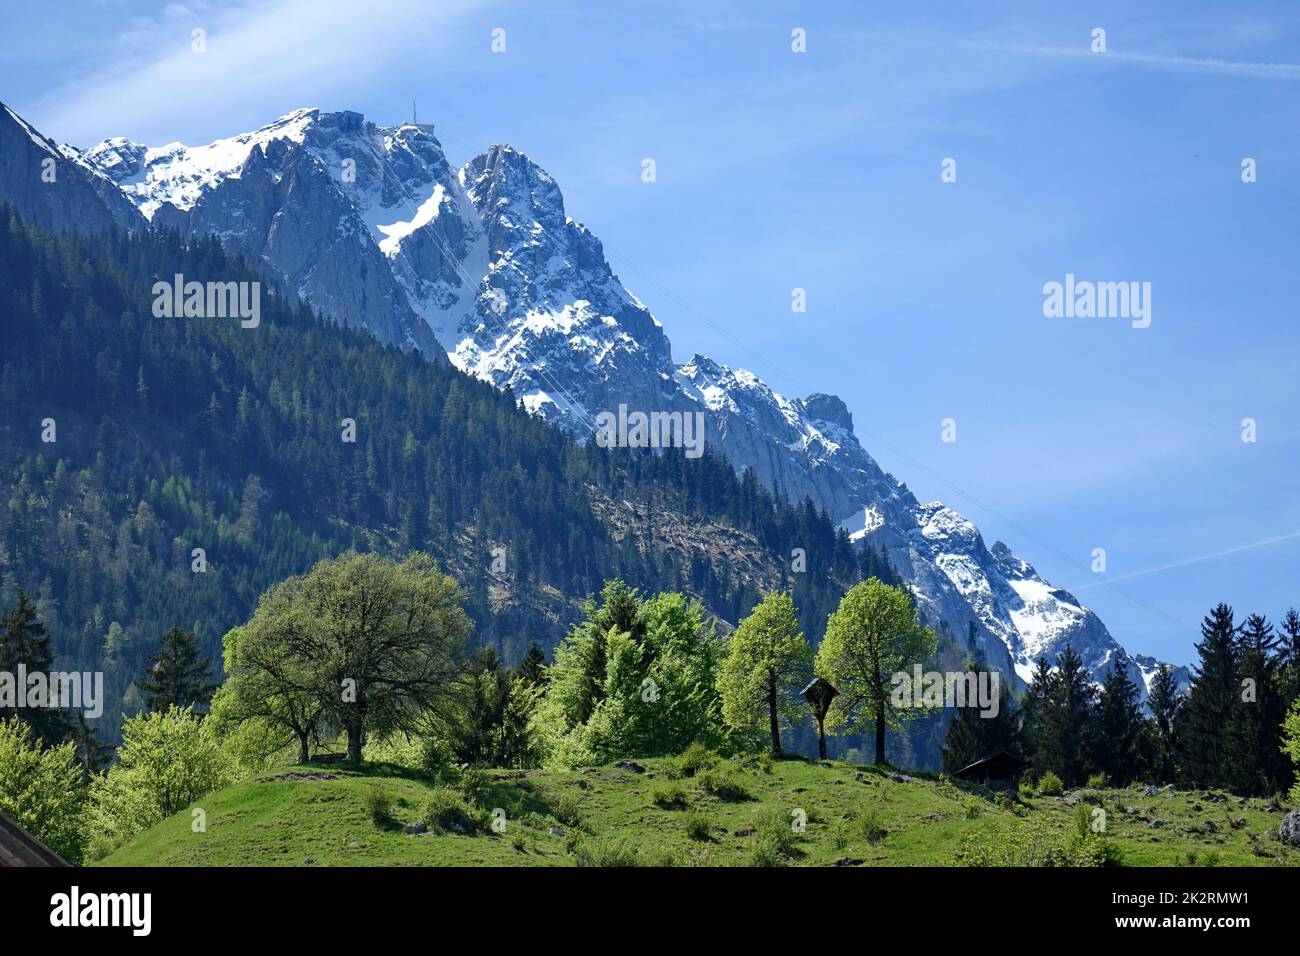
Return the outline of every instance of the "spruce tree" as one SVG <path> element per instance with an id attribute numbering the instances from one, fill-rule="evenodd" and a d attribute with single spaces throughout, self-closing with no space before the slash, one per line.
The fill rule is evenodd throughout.
<path id="1" fill-rule="evenodd" d="M 546 655 L 536 640 L 533 640 L 517 670 L 520 679 L 533 686 L 544 686 L 547 680 L 546 667 Z"/>
<path id="2" fill-rule="evenodd" d="M 44 675 L 48 685 L 54 664 L 54 653 L 50 645 L 50 637 L 38 614 L 37 609 L 24 589 L 18 587 L 14 605 L 0 619 L 0 672 L 10 674 L 19 698 L 13 707 L 0 706 L 0 720 L 17 715 L 48 747 L 66 741 L 70 727 L 67 712 L 55 706 L 25 707 L 27 687 L 17 685 L 20 664 L 28 675 L 39 673 Z M 47 701 L 47 706 L 57 702 Z"/>
<path id="3" fill-rule="evenodd" d="M 944 771 L 951 774 L 981 759 L 1003 750 L 1023 759 L 1023 748 L 1020 727 L 1020 717 L 1007 682 L 1000 680 L 999 704 L 996 714 L 988 715 L 977 706 L 971 705 L 958 708 L 948 725 L 941 751 Z"/>
<path id="4" fill-rule="evenodd" d="M 1174 732 L 1177 714 L 1184 700 L 1178 692 L 1175 671 L 1167 664 L 1162 664 L 1153 677 L 1150 686 L 1147 705 L 1151 715 L 1148 721 L 1148 730 L 1152 743 L 1151 771 L 1154 780 L 1161 783 L 1173 782 L 1176 774 Z"/>
<path id="5" fill-rule="evenodd" d="M 1113 786 L 1125 786 L 1141 774 L 1143 769 L 1140 749 L 1143 731 L 1143 720 L 1138 702 L 1138 688 L 1127 676 L 1126 658 L 1118 655 L 1106 675 L 1098 699 L 1092 741 L 1093 765 L 1106 775 Z"/>
<path id="6" fill-rule="evenodd" d="M 1044 657 L 1039 657 L 1035 664 L 1035 670 L 1031 677 L 1029 688 L 1021 704 L 1021 734 L 1025 756 L 1035 777 L 1039 776 L 1048 768 L 1045 764 L 1046 712 L 1052 694 L 1055 676 Z"/>
<path id="7" fill-rule="evenodd" d="M 1281 725 L 1286 712 L 1286 703 L 1280 681 L 1276 652 L 1280 642 L 1272 627 L 1262 615 L 1251 614 L 1239 629 L 1237 645 L 1238 691 L 1226 733 L 1229 743 L 1227 751 L 1227 769 L 1233 791 L 1242 794 L 1261 795 L 1275 792 L 1286 770 L 1281 752 Z"/>
<path id="8" fill-rule="evenodd" d="M 1201 626 L 1202 640 L 1195 645 L 1201 660 L 1194 668 L 1190 691 L 1179 713 L 1175 728 L 1179 769 L 1184 782 L 1195 787 L 1229 787 L 1231 783 L 1225 732 L 1238 699 L 1236 627 L 1232 608 L 1221 602 L 1204 619 Z"/>
<path id="9" fill-rule="evenodd" d="M 210 700 L 214 686 L 211 679 L 210 660 L 202 656 L 196 636 L 174 625 L 163 636 L 158 653 L 150 657 L 150 666 L 144 677 L 136 682 L 146 698 L 146 706 L 149 711 L 164 712 L 171 706 L 203 708 Z"/>

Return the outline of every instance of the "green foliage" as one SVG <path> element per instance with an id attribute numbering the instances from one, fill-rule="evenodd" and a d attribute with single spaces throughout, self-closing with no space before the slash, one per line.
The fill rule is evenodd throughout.
<path id="1" fill-rule="evenodd" d="M 210 661 L 202 656 L 195 634 L 174 625 L 164 634 L 158 652 L 150 658 L 150 665 L 144 677 L 137 682 L 144 695 L 147 710 L 161 711 L 173 706 L 203 710 L 210 700 L 214 686 L 211 679 Z"/>
<path id="2" fill-rule="evenodd" d="M 707 815 L 698 812 L 686 815 L 684 822 L 685 828 L 688 835 L 692 840 L 701 841 L 709 841 L 711 837 L 711 824 Z"/>
<path id="3" fill-rule="evenodd" d="M 454 753 L 458 760 L 469 765 L 504 768 L 536 767 L 540 759 L 540 747 L 531 720 L 546 687 L 537 677 L 511 673 L 503 667 L 494 647 L 480 650 L 464 677 L 450 732 Z"/>
<path id="4" fill-rule="evenodd" d="M 780 729 L 807 719 L 807 706 L 798 693 L 812 677 L 813 652 L 800 630 L 791 594 L 776 592 L 766 596 L 739 625 L 731 636 L 728 653 L 718 672 L 718 686 L 722 700 L 722 713 L 728 725 L 744 740 L 768 740 L 773 752 L 781 751 Z"/>
<path id="5" fill-rule="evenodd" d="M 1297 776 L 1300 776 L 1300 698 L 1297 698 L 1290 708 L 1283 725 L 1283 751 L 1294 764 Z M 1300 782 L 1292 788 L 1290 798 L 1293 802 L 1300 803 Z"/>
<path id="6" fill-rule="evenodd" d="M 123 741 L 118 750 L 119 762 L 90 783 L 89 831 L 100 838 L 100 845 L 115 846 L 233 780 L 234 765 L 205 719 L 189 709 L 171 708 L 164 712 L 142 714 L 124 721 Z"/>
<path id="7" fill-rule="evenodd" d="M 54 655 L 49 636 L 37 607 L 22 588 L 17 588 L 13 604 L 0 618 L 0 673 L 10 674 L 15 681 L 20 665 L 24 665 L 29 673 L 39 672 L 48 674 L 53 670 Z M 12 717 L 27 723 L 39 738 L 50 744 L 60 743 L 71 732 L 68 717 L 64 711 L 51 707 L 23 707 L 16 700 L 12 706 L 0 706 L 0 720 Z"/>
<path id="8" fill-rule="evenodd" d="M 957 854 L 958 863 L 965 866 L 991 867 L 1099 867 L 1117 861 L 1114 852 L 1104 840 L 1089 832 L 1081 834 L 1077 829 L 1065 835 L 1052 828 L 1041 818 L 1033 818 L 1014 830 L 1003 830 L 995 833 L 971 834 L 963 841 Z"/>
<path id="9" fill-rule="evenodd" d="M 691 778 L 703 771 L 717 766 L 720 759 L 716 752 L 697 741 L 691 743 L 674 761 L 675 771 L 682 777 Z"/>
<path id="10" fill-rule="evenodd" d="M 851 587 L 828 622 L 825 635 L 816 655 L 816 671 L 840 690 L 830 710 L 831 720 L 858 733 L 874 729 L 877 735 L 876 763 L 883 763 L 884 727 L 899 728 L 903 722 L 921 715 L 916 708 L 895 706 L 891 700 L 892 676 L 928 659 L 936 650 L 935 634 L 918 624 L 910 595 L 904 587 L 888 585 L 874 578 Z"/>
<path id="11" fill-rule="evenodd" d="M 626 839 L 616 838 L 588 838 L 577 841 L 572 852 L 575 865 L 580 867 L 631 868 L 639 867 L 662 868 L 676 866 L 676 860 L 671 854 L 651 847 L 638 847 Z"/>
<path id="12" fill-rule="evenodd" d="M 439 786 L 431 790 L 424 810 L 423 819 L 430 829 L 436 832 L 453 832 L 458 831 L 464 834 L 473 833 L 476 828 L 475 813 L 462 793 L 449 787 Z"/>
<path id="13" fill-rule="evenodd" d="M 1038 793 L 1044 796 L 1059 796 L 1063 794 L 1065 785 L 1057 774 L 1049 770 L 1042 774 L 1038 781 L 1037 787 Z"/>
<path id="14" fill-rule="evenodd" d="M 81 863 L 86 841 L 83 817 L 86 798 L 81 769 L 72 742 L 46 746 L 29 726 L 13 717 L 0 720 L 0 808 L 70 863 Z"/>
<path id="15" fill-rule="evenodd" d="M 749 800 L 752 796 L 738 773 L 724 768 L 712 767 L 696 773 L 695 780 L 700 789 L 722 801 L 735 802 Z"/>
<path id="16" fill-rule="evenodd" d="M 883 840 L 888 832 L 884 824 L 879 808 L 873 803 L 865 806 L 854 818 L 855 827 L 859 835 L 869 843 L 875 844 Z"/>
<path id="17" fill-rule="evenodd" d="M 395 803 L 388 787 L 378 782 L 373 782 L 363 791 L 365 812 L 373 823 L 380 826 L 391 824 L 394 820 Z"/>
<path id="18" fill-rule="evenodd" d="M 620 757 L 676 754 L 695 742 L 708 744 L 718 742 L 721 705 L 716 686 L 719 645 L 701 607 L 676 593 L 665 593 L 644 601 L 620 582 L 609 582 L 602 594 L 602 604 L 589 603 L 586 620 L 577 626 L 557 651 L 555 663 L 549 670 L 549 687 L 538 715 L 539 738 L 546 741 L 553 765 L 577 765 L 609 762 Z"/>
<path id="19" fill-rule="evenodd" d="M 685 810 L 688 805 L 688 797 L 686 791 L 680 784 L 672 783 L 666 783 L 656 786 L 651 792 L 651 802 L 657 807 L 667 810 Z"/>

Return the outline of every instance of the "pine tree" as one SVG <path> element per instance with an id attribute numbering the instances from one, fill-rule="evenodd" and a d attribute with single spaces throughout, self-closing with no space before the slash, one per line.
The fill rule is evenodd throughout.
<path id="1" fill-rule="evenodd" d="M 146 706 L 149 711 L 165 712 L 170 706 L 203 708 L 210 700 L 214 686 L 211 680 L 210 660 L 202 656 L 195 635 L 174 625 L 164 634 L 158 653 L 150 657 L 150 668 L 137 684 L 146 697 Z"/>
<path id="2" fill-rule="evenodd" d="M 547 683 L 546 662 L 546 655 L 536 640 L 533 640 L 517 670 L 520 679 L 534 686 L 543 686 Z"/>
<path id="3" fill-rule="evenodd" d="M 1092 761 L 1096 768 L 1105 774 L 1112 786 L 1125 786 L 1140 775 L 1143 770 L 1140 748 L 1143 730 L 1143 720 L 1138 702 L 1137 686 L 1127 676 L 1126 659 L 1119 655 L 1105 677 L 1098 699 L 1092 741 Z"/>
<path id="4" fill-rule="evenodd" d="M 951 774 L 981 759 L 1003 750 L 1024 759 L 1019 715 L 1007 682 L 1000 680 L 999 704 L 996 714 L 986 714 L 977 706 L 959 707 L 948 725 L 942 749 L 943 770 Z M 979 670 L 978 666 L 967 669 Z"/>
<path id="5" fill-rule="evenodd" d="M 0 720 L 14 715 L 28 725 L 48 748 L 67 739 L 70 725 L 67 713 L 56 706 L 26 707 L 26 687 L 17 685 L 20 664 L 27 674 L 44 674 L 48 685 L 54 662 L 54 654 L 50 644 L 50 638 L 34 604 L 24 589 L 18 587 L 14 605 L 0 619 L 0 672 L 9 675 L 20 698 L 15 700 L 12 707 L 0 706 Z"/>
<path id="6" fill-rule="evenodd" d="M 1226 733 L 1229 743 L 1227 750 L 1227 770 L 1232 791 L 1243 794 L 1260 795 L 1274 793 L 1286 771 L 1281 752 L 1281 724 L 1286 712 L 1286 702 L 1280 685 L 1276 652 L 1280 642 L 1272 627 L 1262 615 L 1251 614 L 1239 629 L 1236 651 L 1239 687 Z"/>
<path id="7" fill-rule="evenodd" d="M 77 760 L 81 767 L 83 782 L 88 784 L 93 776 L 101 772 L 111 763 L 113 748 L 99 740 L 92 729 L 86 722 L 82 714 L 78 714 L 72 724 L 70 738 L 74 745 Z"/>
<path id="8" fill-rule="evenodd" d="M 1058 657 L 1056 672 L 1052 676 L 1050 692 L 1045 702 L 1041 719 L 1038 744 L 1040 769 L 1054 771 L 1066 785 L 1077 786 L 1085 782 L 1090 771 L 1089 744 L 1094 736 L 1092 731 L 1096 693 L 1081 658 L 1068 644 Z"/>
<path id="9" fill-rule="evenodd" d="M 1040 776 L 1046 769 L 1046 713 L 1053 690 L 1055 677 L 1045 657 L 1039 657 L 1035 664 L 1035 670 L 1031 676 L 1030 685 L 1021 705 L 1021 733 L 1025 756 L 1034 776 Z"/>
<path id="10" fill-rule="evenodd" d="M 1178 692 L 1175 671 L 1167 664 L 1162 664 L 1153 677 L 1150 686 L 1147 705 L 1151 713 L 1148 723 L 1148 734 L 1151 740 L 1151 769 L 1153 777 L 1159 783 L 1173 782 L 1176 774 L 1174 730 L 1178 711 L 1185 700 Z"/>
<path id="11" fill-rule="evenodd" d="M 1175 723 L 1175 737 L 1178 745 L 1177 758 L 1182 779 L 1190 786 L 1227 788 L 1231 783 L 1225 732 L 1238 699 L 1236 628 L 1232 608 L 1222 602 L 1201 622 L 1202 640 L 1195 645 L 1201 660 L 1194 669 L 1190 691 Z"/>

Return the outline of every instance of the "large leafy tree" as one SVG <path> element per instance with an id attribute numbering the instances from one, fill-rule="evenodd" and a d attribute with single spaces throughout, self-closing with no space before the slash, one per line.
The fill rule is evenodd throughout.
<path id="1" fill-rule="evenodd" d="M 74 744 L 45 745 L 29 726 L 17 718 L 0 719 L 0 808 L 69 862 L 80 863 L 85 843 L 83 816 L 86 793 Z"/>
<path id="2" fill-rule="evenodd" d="M 149 669 L 138 684 L 146 699 L 146 707 L 153 711 L 164 711 L 173 706 L 203 708 L 210 701 L 215 685 L 212 680 L 210 661 L 202 654 L 195 634 L 173 625 L 163 636 L 158 652 L 151 657 Z"/>
<path id="3" fill-rule="evenodd" d="M 224 638 L 224 664 L 228 677 L 213 700 L 213 717 L 221 728 L 240 728 L 245 741 L 256 751 L 248 755 L 261 760 L 292 742 L 297 742 L 299 763 L 309 760 L 311 740 L 318 735 L 325 709 L 319 694 L 318 678 L 309 659 L 298 655 L 295 634 L 312 625 L 302 617 L 302 608 L 296 601 L 302 579 L 291 579 L 272 588 L 261 599 L 250 621 L 229 631 Z"/>
<path id="4" fill-rule="evenodd" d="M 295 626 L 288 631 L 289 652 L 306 667 L 310 687 L 329 725 L 346 730 L 349 761 L 360 764 L 365 735 L 417 730 L 428 716 L 449 721 L 456 697 L 456 683 L 471 625 L 461 605 L 462 591 L 454 580 L 438 571 L 431 557 L 417 552 L 399 563 L 371 554 L 348 553 L 319 563 L 290 590 Z"/>
<path id="5" fill-rule="evenodd" d="M 781 727 L 790 725 L 806 715 L 807 707 L 797 694 L 812 677 L 813 652 L 800 630 L 792 597 L 789 593 L 775 592 L 766 596 L 739 625 L 731 636 L 729 651 L 719 670 L 718 683 L 722 698 L 722 713 L 728 725 L 743 734 L 768 732 L 772 752 L 781 752 Z"/>
<path id="6" fill-rule="evenodd" d="M 138 715 L 124 722 L 122 743 L 118 749 L 119 761 L 91 782 L 89 823 L 91 834 L 101 848 L 107 850 L 126 841 L 130 837 L 190 805 L 200 797 L 232 782 L 233 765 L 213 731 L 211 722 L 187 708 L 172 707 L 167 710 Z"/>
<path id="7" fill-rule="evenodd" d="M 890 693 L 893 675 L 933 656 L 937 642 L 933 632 L 919 624 L 911 597 L 902 586 L 889 586 L 874 577 L 849 589 L 830 618 L 815 661 L 815 670 L 841 691 L 831 708 L 832 717 L 862 734 L 874 727 L 876 764 L 885 763 L 886 727 L 899 727 L 903 721 L 919 716 L 919 709 L 893 706 Z"/>

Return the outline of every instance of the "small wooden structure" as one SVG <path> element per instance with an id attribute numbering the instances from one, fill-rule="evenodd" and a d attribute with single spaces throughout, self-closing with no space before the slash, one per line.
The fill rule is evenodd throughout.
<path id="1" fill-rule="evenodd" d="M 840 692 L 824 678 L 816 677 L 801 692 L 802 696 L 807 700 L 812 708 L 818 725 L 819 743 L 819 755 L 822 760 L 827 759 L 826 745 L 824 729 L 824 721 L 832 701 Z"/>
<path id="2" fill-rule="evenodd" d="M 0 868 L 43 866 L 69 866 L 66 862 L 39 840 L 2 812 L 0 812 Z"/>
<path id="3" fill-rule="evenodd" d="M 1024 761 L 1005 750 L 999 750 L 982 758 L 955 772 L 955 777 L 986 786 L 992 790 L 1015 789 L 1018 785 L 1020 775 L 1024 767 Z"/>

